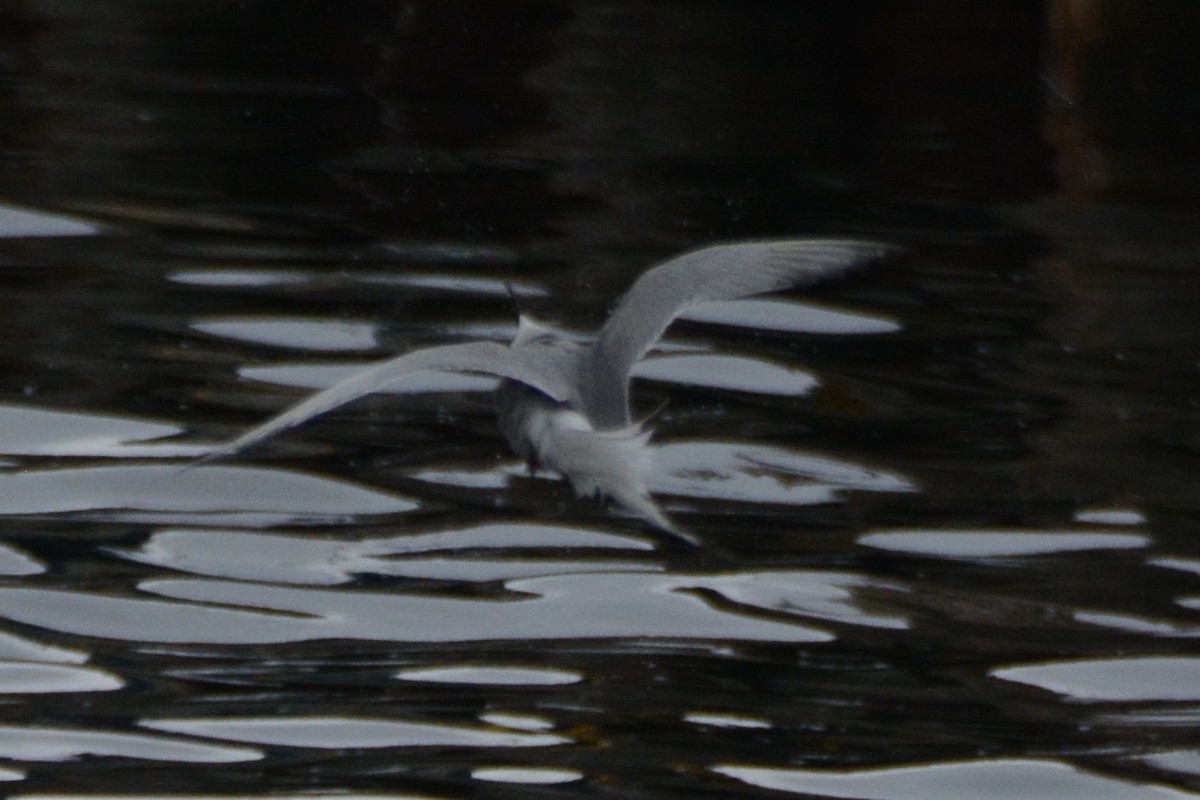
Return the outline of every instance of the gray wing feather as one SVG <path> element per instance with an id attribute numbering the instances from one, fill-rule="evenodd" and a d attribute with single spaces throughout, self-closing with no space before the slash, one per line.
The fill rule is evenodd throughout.
<path id="1" fill-rule="evenodd" d="M 629 425 L 628 386 L 631 368 L 659 338 L 675 317 L 693 304 L 735 298 L 807 285 L 840 275 L 854 267 L 891 252 L 893 247 L 870 241 L 814 239 L 753 242 L 716 245 L 681 255 L 645 272 L 632 286 L 602 329 L 582 366 L 580 398 L 592 423 L 602 430 Z"/>
<path id="2" fill-rule="evenodd" d="M 399 382 L 415 372 L 428 371 L 483 373 L 520 381 L 561 402 L 573 394 L 569 378 L 571 374 L 554 352 L 542 353 L 549 348 L 533 347 L 514 348 L 494 342 L 470 342 L 416 350 L 367 368 L 306 399 L 290 409 L 206 454 L 200 461 L 208 461 L 232 455 L 286 429 L 300 424 L 335 408 Z"/>

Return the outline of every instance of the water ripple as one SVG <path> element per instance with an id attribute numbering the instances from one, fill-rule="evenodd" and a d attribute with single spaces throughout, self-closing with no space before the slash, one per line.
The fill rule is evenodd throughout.
<path id="1" fill-rule="evenodd" d="M 583 679 L 582 673 L 574 672 L 511 666 L 490 666 L 462 665 L 456 666 L 426 667 L 401 670 L 395 674 L 396 678 L 408 681 L 474 685 L 532 686 L 547 686 L 577 683 Z"/>
<path id="2" fill-rule="evenodd" d="M 789 588 L 770 584 L 765 591 L 734 576 L 670 576 L 647 573 L 598 573 L 521 578 L 505 585 L 517 598 L 498 600 L 290 587 L 203 579 L 163 579 L 142 581 L 141 590 L 170 600 L 115 596 L 72 590 L 0 587 L 0 613 L 10 619 L 55 630 L 106 638 L 169 643 L 262 643 L 337 638 L 418 642 L 622 638 L 701 639 L 794 642 L 830 641 L 833 635 L 798 621 L 807 617 L 854 622 L 855 611 L 845 588 L 847 576 L 798 573 L 791 575 Z M 708 588 L 740 603 L 742 611 L 727 610 L 704 600 L 696 591 Z M 756 608 L 794 618 L 789 620 L 766 618 L 753 613 Z M 880 622 L 864 617 L 867 625 Z"/>
<path id="3" fill-rule="evenodd" d="M 865 800 L 925 800 L 932 797 L 967 798 L 974 800 L 1027 800 L 1031 798 L 1054 798 L 1058 800 L 1091 800 L 1102 797 L 1108 800 L 1180 800 L 1199 796 L 1167 787 L 1133 782 L 1087 772 L 1060 761 L 1028 759 L 985 759 L 976 761 L 841 771 L 724 765 L 713 767 L 714 771 L 761 788 L 807 795 Z"/>
<path id="4" fill-rule="evenodd" d="M 996 669 L 991 672 L 992 677 L 1039 687 L 1065 696 L 1076 701 L 1200 701 L 1200 658 L 1158 656 L 1072 660 L 1016 665 Z"/>
<path id="5" fill-rule="evenodd" d="M 303 318 L 214 318 L 193 321 L 190 325 L 192 329 L 207 335 L 246 343 L 319 352 L 347 352 L 370 351 L 377 349 L 378 326 L 372 324 L 342 320 L 326 320 Z"/>
<path id="6" fill-rule="evenodd" d="M 415 509 L 418 503 L 401 496 L 368 489 L 352 483 L 293 471 L 241 466 L 201 466 L 184 470 L 169 464 L 122 465 L 0 472 L 0 515 L 57 514 L 67 512 L 104 512 L 115 517 L 172 521 L 176 514 L 207 518 L 210 522 L 235 521 L 241 524 L 262 524 L 300 519 L 335 519 L 358 515 L 394 514 Z"/>
<path id="7" fill-rule="evenodd" d="M 542 747 L 572 743 L 572 739 L 560 735 L 496 730 L 487 727 L 342 716 L 263 717 L 143 719 L 139 724 L 154 730 L 253 744 L 329 749 L 395 747 Z"/>
<path id="8" fill-rule="evenodd" d="M 50 663 L 0 661 L 0 694 L 29 694 L 110 691 L 122 688 L 126 682 L 112 673 L 97 668 Z"/>
<path id="9" fill-rule="evenodd" d="M 135 734 L 38 726 L 0 725 L 0 757 L 23 761 L 64 761 L 85 756 L 108 756 L 188 763 L 231 763 L 258 760 L 264 756 L 259 749 L 205 744 L 174 737 L 165 737 L 149 734 Z"/>
<path id="10" fill-rule="evenodd" d="M 0 404 L 0 453 L 15 455 L 84 456 L 132 456 L 155 453 L 174 455 L 200 454 L 204 449 L 174 444 L 147 444 L 152 441 L 182 433 L 183 427 L 171 424 L 103 414 L 71 412 L 10 404 Z"/>
<path id="11" fill-rule="evenodd" d="M 474 581 L 488 581 L 536 575 L 575 572 L 649 570 L 657 565 L 601 557 L 606 551 L 652 551 L 652 544 L 642 539 L 575 527 L 537 524 L 494 523 L 381 538 L 353 539 L 315 535 L 309 531 L 260 533 L 238 529 L 172 528 L 157 531 L 137 549 L 112 548 L 108 551 L 132 560 L 214 577 L 293 584 L 330 585 L 350 582 L 358 575 L 369 574 Z M 522 558 L 502 551 L 532 549 L 557 553 L 580 548 L 588 550 L 588 558 L 567 559 L 550 555 Z"/>
<path id="12" fill-rule="evenodd" d="M 861 536 L 857 541 L 860 545 L 892 552 L 955 559 L 1021 557 L 1093 550 L 1122 550 L 1146 548 L 1152 540 L 1147 534 L 1133 532 L 1118 533 L 1072 530 L 978 530 L 974 529 L 906 530 L 879 531 Z"/>
<path id="13" fill-rule="evenodd" d="M 471 773 L 471 777 L 477 780 L 502 783 L 543 785 L 568 783 L 583 779 L 584 773 L 571 769 L 544 767 L 500 767 L 492 766 L 476 768 Z"/>
<path id="14" fill-rule="evenodd" d="M 0 575 L 18 576 L 38 574 L 44 572 L 46 568 L 42 562 L 13 546 L 0 544 Z"/>
<path id="15" fill-rule="evenodd" d="M 51 213 L 18 207 L 6 204 L 0 204 L 0 239 L 32 237 L 69 237 L 94 235 L 100 231 L 97 226 L 79 218 L 57 213 Z"/>

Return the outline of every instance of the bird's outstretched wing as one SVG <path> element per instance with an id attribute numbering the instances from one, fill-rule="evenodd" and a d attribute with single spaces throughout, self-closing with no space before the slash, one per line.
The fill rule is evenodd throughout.
<path id="1" fill-rule="evenodd" d="M 736 298 L 807 285 L 842 274 L 859 265 L 888 254 L 895 248 L 876 242 L 852 240 L 810 239 L 721 244 L 683 254 L 647 271 L 633 284 L 603 327 L 580 369 L 580 399 L 590 420 L 600 429 L 618 428 L 629 424 L 628 389 L 630 371 L 637 360 L 655 343 L 676 316 L 697 303 Z"/>
<path id="2" fill-rule="evenodd" d="M 398 383 L 415 372 L 428 371 L 482 373 L 520 381 L 561 402 L 574 394 L 569 379 L 573 371 L 564 367 L 561 353 L 552 348 L 534 346 L 515 349 L 500 343 L 481 341 L 426 348 L 410 352 L 367 368 L 304 400 L 290 409 L 207 453 L 199 461 L 206 462 L 232 455 L 280 432 L 354 400 Z"/>

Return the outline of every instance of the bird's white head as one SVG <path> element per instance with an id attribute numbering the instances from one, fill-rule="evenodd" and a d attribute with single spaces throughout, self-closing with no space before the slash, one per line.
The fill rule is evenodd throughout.
<path id="1" fill-rule="evenodd" d="M 524 314 L 520 314 L 518 320 L 518 329 L 512 343 L 514 347 L 532 344 L 550 344 L 563 338 L 561 332 L 547 325 L 543 324 Z"/>

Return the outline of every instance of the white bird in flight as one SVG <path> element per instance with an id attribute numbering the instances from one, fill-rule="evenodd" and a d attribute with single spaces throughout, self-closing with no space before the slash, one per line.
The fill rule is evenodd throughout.
<path id="1" fill-rule="evenodd" d="M 513 451 L 528 463 L 531 473 L 543 466 L 564 476 L 579 496 L 607 497 L 663 531 L 680 534 L 650 496 L 646 481 L 651 468 L 650 430 L 630 416 L 629 391 L 631 370 L 677 316 L 693 305 L 810 285 L 891 253 L 893 247 L 868 240 L 802 239 L 719 244 L 688 252 L 655 266 L 638 277 L 591 343 L 571 342 L 563 332 L 521 315 L 512 344 L 478 341 L 419 349 L 373 365 L 327 388 L 203 456 L 202 461 L 226 457 L 353 400 L 400 383 L 419 371 L 482 373 L 502 378 L 494 398 L 500 428 Z"/>

